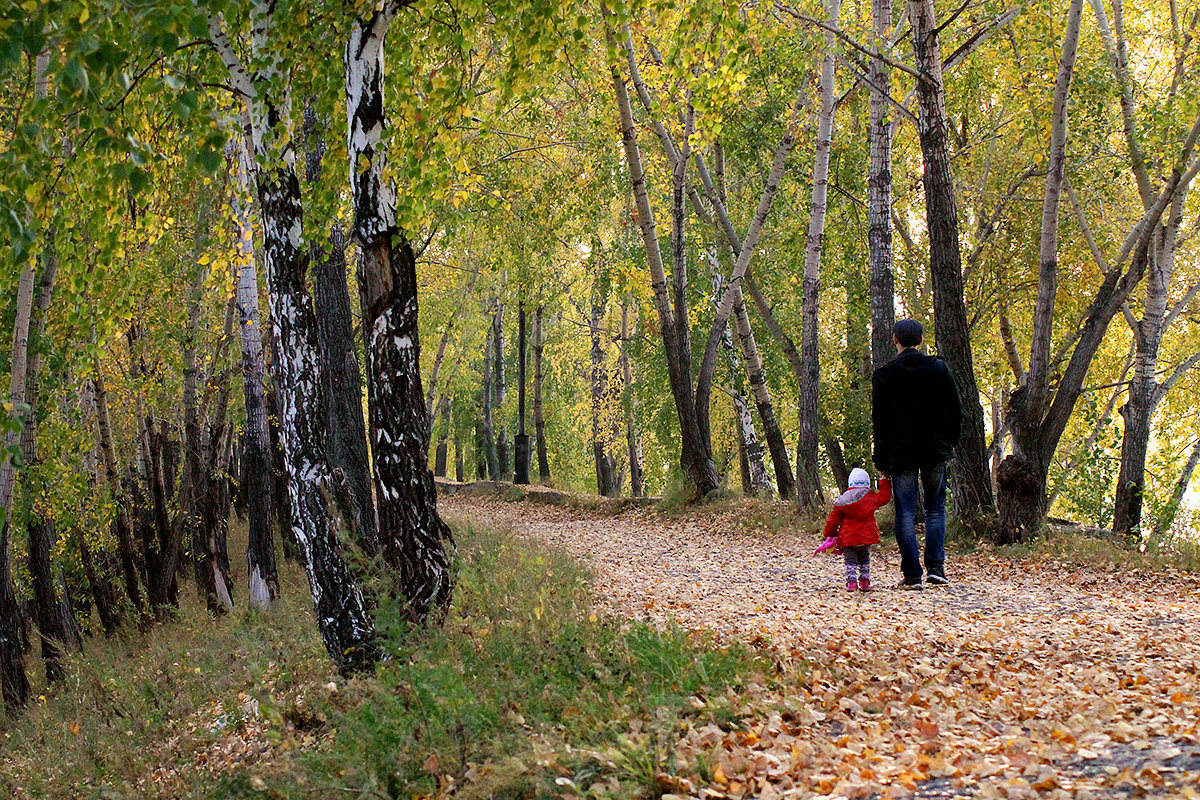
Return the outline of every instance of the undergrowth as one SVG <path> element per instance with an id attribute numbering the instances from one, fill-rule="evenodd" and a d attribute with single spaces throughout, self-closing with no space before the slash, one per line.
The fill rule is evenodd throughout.
<path id="1" fill-rule="evenodd" d="M 69 683 L 8 725 L 0 752 L 0 783 L 13 797 L 196 798 L 426 797 L 448 792 L 462 798 L 550 796 L 658 797 L 662 776 L 676 769 L 669 742 L 689 716 L 698 724 L 734 721 L 732 692 L 759 669 L 750 650 L 722 647 L 676 628 L 664 630 L 598 617 L 591 609 L 585 572 L 570 558 L 488 530 L 458 529 L 459 571 L 453 605 L 440 628 L 408 630 L 395 607 L 378 612 L 388 658 L 370 678 L 339 679 L 321 648 L 302 583 L 288 586 L 289 599 L 273 614 L 211 620 L 197 607 L 185 607 L 180 621 L 120 641 L 92 644 L 87 657 L 73 663 Z"/>

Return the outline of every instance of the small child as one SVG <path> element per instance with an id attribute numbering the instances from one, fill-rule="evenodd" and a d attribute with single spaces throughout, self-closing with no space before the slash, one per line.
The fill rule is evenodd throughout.
<path id="1" fill-rule="evenodd" d="M 870 591 L 871 586 L 869 568 L 870 546 L 880 542 L 879 531 L 875 519 L 875 511 L 890 501 L 890 480 L 884 475 L 880 476 L 879 491 L 871 492 L 869 475 L 862 468 L 855 468 L 850 472 L 848 489 L 836 499 L 825 527 L 825 542 L 818 548 L 817 553 L 837 547 L 844 557 L 846 584 L 847 591 Z"/>

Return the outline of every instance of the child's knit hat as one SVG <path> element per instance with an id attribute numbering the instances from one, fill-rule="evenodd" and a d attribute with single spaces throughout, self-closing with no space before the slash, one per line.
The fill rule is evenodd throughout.
<path id="1" fill-rule="evenodd" d="M 870 488 L 870 478 L 867 472 L 861 468 L 853 468 L 849 474 L 848 485 L 848 489 L 861 488 Z"/>

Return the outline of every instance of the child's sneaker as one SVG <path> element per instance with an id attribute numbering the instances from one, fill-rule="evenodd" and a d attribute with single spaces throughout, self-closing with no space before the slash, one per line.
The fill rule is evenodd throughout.
<path id="1" fill-rule="evenodd" d="M 869 578 L 863 577 L 858 582 L 858 590 L 862 592 L 867 592 L 871 591 L 871 583 Z"/>
<path id="2" fill-rule="evenodd" d="M 859 591 L 859 583 L 854 580 L 849 580 L 846 584 L 846 590 L 852 592 Z"/>

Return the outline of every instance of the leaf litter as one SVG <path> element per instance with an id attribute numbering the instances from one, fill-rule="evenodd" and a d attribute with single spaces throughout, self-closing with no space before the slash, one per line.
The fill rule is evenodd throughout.
<path id="1" fill-rule="evenodd" d="M 634 508 L 613 516 L 592 511 L 458 494 L 439 501 L 446 515 L 502 527 L 571 553 L 592 567 L 597 606 L 618 616 L 712 632 L 720 640 L 749 642 L 776 662 L 774 674 L 745 686 L 734 700 L 739 724 L 690 723 L 674 743 L 674 765 L 655 776 L 664 797 L 855 798 L 1200 798 L 1200 626 L 1200 576 L 1183 572 L 1078 568 L 1048 559 L 1002 559 L 985 552 L 948 559 L 949 586 L 918 592 L 888 590 L 899 577 L 899 555 L 890 541 L 872 549 L 872 579 L 879 590 L 861 594 L 844 591 L 840 558 L 812 556 L 820 531 L 748 531 L 747 514 L 735 507 L 675 520 Z"/>

